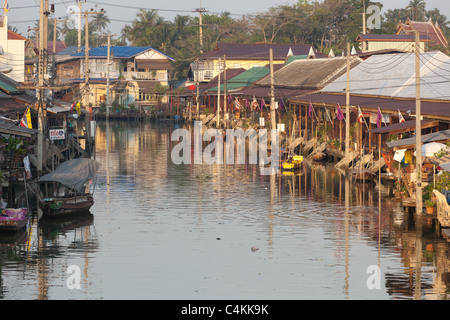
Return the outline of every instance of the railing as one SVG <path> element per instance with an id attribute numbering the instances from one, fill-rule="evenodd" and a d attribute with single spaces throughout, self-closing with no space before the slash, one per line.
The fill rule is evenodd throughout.
<path id="1" fill-rule="evenodd" d="M 132 75 L 138 80 L 150 80 L 163 81 L 167 81 L 167 74 L 165 73 L 144 72 L 143 72 L 136 72 Z"/>

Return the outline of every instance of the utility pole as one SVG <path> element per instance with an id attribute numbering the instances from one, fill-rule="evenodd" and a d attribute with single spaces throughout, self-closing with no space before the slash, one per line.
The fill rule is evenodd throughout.
<path id="1" fill-rule="evenodd" d="M 80 53 L 81 51 L 81 33 L 82 15 L 82 2 L 86 3 L 86 0 L 75 0 L 77 1 L 79 10 L 78 15 L 78 45 L 77 52 Z"/>
<path id="2" fill-rule="evenodd" d="M 271 48 L 269 49 L 270 63 L 270 82 L 271 86 L 270 93 L 271 100 L 270 107 L 271 129 L 274 130 L 276 129 L 276 123 L 275 102 L 274 81 L 273 55 L 273 49 Z"/>
<path id="3" fill-rule="evenodd" d="M 45 128 L 44 109 L 46 109 L 45 95 L 45 91 L 44 87 L 45 85 L 44 78 L 47 68 L 47 48 L 48 42 L 45 36 L 47 33 L 45 32 L 47 24 L 48 16 L 48 0 L 40 0 L 40 10 L 39 33 L 39 49 L 38 72 L 38 131 L 38 155 L 37 159 L 38 165 L 37 164 L 38 176 L 42 173 L 44 165 L 43 153 L 44 151 L 44 136 Z"/>
<path id="4" fill-rule="evenodd" d="M 110 95 L 110 72 L 109 68 L 111 63 L 110 60 L 110 45 L 111 35 L 112 34 L 108 33 L 107 56 L 106 71 L 107 84 L 106 87 L 106 117 L 108 120 L 109 116 L 111 102 Z"/>
<path id="5" fill-rule="evenodd" d="M 53 71 L 56 72 L 56 46 L 57 36 L 56 38 L 57 30 L 57 23 L 67 21 L 66 19 L 56 18 L 54 18 L 53 21 L 53 43 L 52 66 Z M 52 79 L 53 84 L 55 84 L 54 82 L 54 78 Z M 55 77 L 55 74 L 54 75 Z"/>
<path id="6" fill-rule="evenodd" d="M 100 12 L 94 12 L 91 8 L 91 11 L 87 11 L 81 12 L 85 17 L 85 64 L 84 68 L 85 84 L 85 90 L 84 88 L 85 94 L 84 99 L 85 107 L 87 114 L 89 111 L 89 58 L 89 15 L 94 14 L 100 14 L 104 13 L 103 9 L 102 8 Z"/>
<path id="7" fill-rule="evenodd" d="M 350 143 L 350 90 L 350 44 L 351 43 L 347 42 L 347 68 L 346 99 L 346 127 L 345 156 L 349 155 Z"/>
<path id="8" fill-rule="evenodd" d="M 422 195 L 422 156 L 421 121 L 421 104 L 420 83 L 421 79 L 420 70 L 420 39 L 419 32 L 415 30 L 415 45 L 416 67 L 415 75 L 416 81 L 416 127 L 415 131 L 416 141 L 416 200 L 416 214 L 421 215 L 423 210 Z"/>
<path id="9" fill-rule="evenodd" d="M 200 119 L 200 111 L 199 100 L 200 102 L 199 95 L 199 61 L 197 58 L 196 63 L 196 93 L 197 91 L 196 95 L 197 113 L 197 121 L 201 120 Z"/>
<path id="10" fill-rule="evenodd" d="M 202 8 L 202 1 L 200 0 L 200 7 L 192 11 L 194 12 L 198 12 L 199 14 L 199 35 L 200 51 L 201 55 L 203 52 L 203 40 L 202 23 L 202 14 L 208 11 L 204 8 Z"/>
<path id="11" fill-rule="evenodd" d="M 363 0 L 363 33 L 364 35 L 367 34 L 366 19 L 366 11 L 365 0 Z M 367 51 L 367 43 L 366 41 L 362 41 L 362 51 L 365 52 Z"/>

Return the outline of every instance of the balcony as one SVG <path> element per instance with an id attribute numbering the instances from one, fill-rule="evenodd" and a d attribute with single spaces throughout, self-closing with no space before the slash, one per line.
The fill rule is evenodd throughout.
<path id="1" fill-rule="evenodd" d="M 194 79 L 197 80 L 197 73 L 198 75 L 198 81 L 201 82 L 208 82 L 214 78 L 214 74 L 213 70 L 200 70 L 197 72 L 198 71 L 194 71 Z"/>

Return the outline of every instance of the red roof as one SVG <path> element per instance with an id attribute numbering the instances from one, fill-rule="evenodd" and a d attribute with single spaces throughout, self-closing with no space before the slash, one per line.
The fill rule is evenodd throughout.
<path id="1" fill-rule="evenodd" d="M 26 40 L 28 39 L 8 29 L 8 33 L 7 34 L 8 40 Z"/>
<path id="2" fill-rule="evenodd" d="M 57 53 L 67 48 L 64 42 L 60 41 L 56 41 L 56 49 L 55 53 Z M 48 54 L 53 54 L 53 41 L 48 41 L 47 44 Z M 32 41 L 32 45 L 36 48 L 37 48 L 37 43 L 36 41 Z"/>
<path id="3" fill-rule="evenodd" d="M 427 36 L 430 38 L 433 45 L 437 45 L 448 46 L 448 41 L 445 36 L 438 24 L 434 24 L 431 19 L 425 22 L 412 21 L 408 19 L 405 23 L 400 22 L 398 28 L 397 34 L 403 33 L 407 35 L 414 35 L 414 30 L 417 30 L 421 36 Z"/>

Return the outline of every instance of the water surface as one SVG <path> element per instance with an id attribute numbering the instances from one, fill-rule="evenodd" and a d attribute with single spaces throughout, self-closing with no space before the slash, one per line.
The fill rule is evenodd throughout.
<path id="1" fill-rule="evenodd" d="M 95 203 L 89 215 L 59 221 L 33 220 L 28 229 L 9 238 L 2 237 L 0 267 L 0 298 L 5 300 L 30 299 L 179 299 L 281 299 L 285 300 L 310 299 L 446 299 L 448 291 L 449 243 L 437 234 L 432 220 L 417 228 L 412 217 L 402 211 L 398 203 L 389 197 L 389 186 L 361 184 L 348 180 L 330 164 L 305 164 L 299 175 L 263 176 L 256 165 L 174 165 L 169 156 L 174 143 L 169 140 L 174 127 L 168 124 L 129 122 L 110 122 L 108 128 L 105 122 L 99 122 L 96 133 L 96 158 L 102 165 L 94 193 Z M 68 266 L 80 267 L 80 290 L 67 287 Z M 371 277 L 370 266 L 379 267 L 381 277 L 378 288 L 370 289 Z"/>

